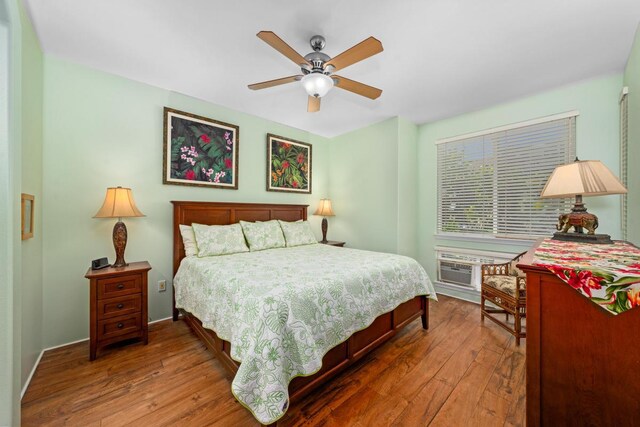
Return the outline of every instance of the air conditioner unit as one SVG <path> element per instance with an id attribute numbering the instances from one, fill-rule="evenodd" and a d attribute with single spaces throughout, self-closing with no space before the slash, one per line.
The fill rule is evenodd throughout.
<path id="1" fill-rule="evenodd" d="M 439 280 L 445 282 L 452 283 L 473 288 L 473 265 L 440 260 L 439 265 L 440 276 Z"/>
<path id="2" fill-rule="evenodd" d="M 507 253 L 492 252 L 462 248 L 440 247 L 436 247 L 438 280 L 439 284 L 456 287 L 460 287 L 472 290 L 479 291 L 481 286 L 481 268 L 482 264 L 490 264 L 508 262 L 514 255 Z"/>

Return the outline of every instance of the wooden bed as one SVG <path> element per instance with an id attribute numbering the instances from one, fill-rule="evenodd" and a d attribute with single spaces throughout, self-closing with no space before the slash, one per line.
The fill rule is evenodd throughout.
<path id="1" fill-rule="evenodd" d="M 400 305 L 390 312 L 377 317 L 367 329 L 355 333 L 346 341 L 330 350 L 323 358 L 321 370 L 311 376 L 294 378 L 289 385 L 289 407 L 304 396 L 394 336 L 398 331 L 420 316 L 424 330 L 428 328 L 429 305 L 426 296 L 419 296 Z M 173 235 L 173 275 L 175 276 L 181 261 L 185 256 L 181 234 L 179 228 L 179 224 L 190 225 L 194 223 L 213 225 L 227 225 L 243 221 L 265 221 L 276 219 L 287 221 L 307 220 L 307 205 L 236 203 L 178 201 L 172 201 L 174 208 Z M 230 357 L 230 343 L 221 339 L 212 331 L 203 327 L 199 319 L 181 309 L 185 321 L 222 363 L 231 375 L 235 375 L 240 364 Z M 174 292 L 173 303 L 173 321 L 178 320 L 180 310 L 176 309 Z"/>

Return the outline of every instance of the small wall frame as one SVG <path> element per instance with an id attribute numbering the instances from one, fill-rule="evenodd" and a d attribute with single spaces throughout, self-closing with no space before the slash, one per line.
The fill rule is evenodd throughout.
<path id="1" fill-rule="evenodd" d="M 22 193 L 21 196 L 21 239 L 25 240 L 33 237 L 34 233 L 34 204 L 35 200 L 33 195 Z"/>
<path id="2" fill-rule="evenodd" d="M 271 191 L 301 193 L 311 194 L 312 184 L 312 145 L 307 143 L 267 133 L 267 191 Z"/>

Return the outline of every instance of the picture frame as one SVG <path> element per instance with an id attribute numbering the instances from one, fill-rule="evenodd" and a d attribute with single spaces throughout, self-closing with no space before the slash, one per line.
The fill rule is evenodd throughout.
<path id="1" fill-rule="evenodd" d="M 164 111 L 163 142 L 163 184 L 207 187 L 238 190 L 239 156 L 239 126 L 215 120 L 205 117 L 165 107 Z"/>
<path id="2" fill-rule="evenodd" d="M 24 240 L 34 237 L 34 205 L 35 199 L 33 195 L 22 193 L 21 196 L 21 239 Z"/>
<path id="3" fill-rule="evenodd" d="M 284 137 L 272 134 L 267 134 L 267 191 L 299 193 L 311 194 L 312 190 L 312 145 L 307 143 Z"/>

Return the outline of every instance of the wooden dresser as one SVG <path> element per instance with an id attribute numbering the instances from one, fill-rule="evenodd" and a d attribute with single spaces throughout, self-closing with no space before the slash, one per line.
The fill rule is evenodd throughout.
<path id="1" fill-rule="evenodd" d="M 145 345 L 148 343 L 147 290 L 147 275 L 151 267 L 147 261 L 130 263 L 126 267 L 116 268 L 111 267 L 100 270 L 89 269 L 85 275 L 90 281 L 90 360 L 95 360 L 97 352 L 100 348 L 117 342 L 134 338 L 142 339 Z"/>
<path id="2" fill-rule="evenodd" d="M 640 426 L 640 345 L 637 340 L 640 335 L 640 308 L 633 309 L 616 316 L 609 314 L 565 283 L 544 267 L 532 265 L 535 247 L 527 253 L 518 266 L 527 273 L 526 403 L 527 426 Z"/>

